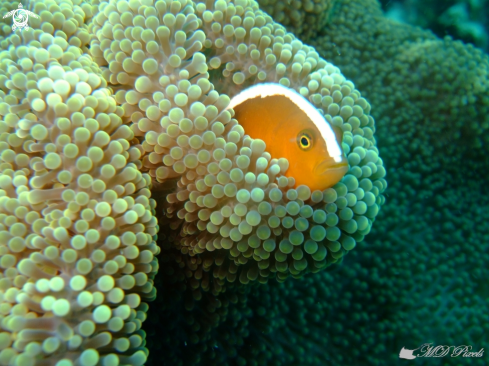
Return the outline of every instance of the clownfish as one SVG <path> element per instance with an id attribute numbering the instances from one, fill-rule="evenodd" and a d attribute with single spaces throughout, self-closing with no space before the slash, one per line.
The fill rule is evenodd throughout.
<path id="1" fill-rule="evenodd" d="M 253 86 L 244 90 L 232 98 L 227 109 L 233 109 L 235 113 L 234 117 L 251 138 L 263 140 L 266 144 L 266 151 L 270 153 L 273 158 L 286 158 L 289 162 L 289 168 L 284 175 L 295 178 L 295 186 L 306 185 L 312 190 L 324 190 L 337 184 L 349 169 L 348 162 L 341 147 L 342 134 L 334 129 L 308 100 L 293 90 L 279 84 L 267 83 Z"/>

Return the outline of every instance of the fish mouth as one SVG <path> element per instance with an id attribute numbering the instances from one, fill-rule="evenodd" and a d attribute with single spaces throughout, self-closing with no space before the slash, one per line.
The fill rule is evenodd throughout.
<path id="1" fill-rule="evenodd" d="M 348 163 L 344 157 L 341 157 L 341 160 L 339 161 L 338 162 L 331 158 L 323 161 L 321 163 L 317 164 L 313 171 L 315 174 L 320 175 L 330 174 L 332 171 L 339 170 L 337 171 L 344 170 L 346 166 L 347 167 L 348 167 Z"/>

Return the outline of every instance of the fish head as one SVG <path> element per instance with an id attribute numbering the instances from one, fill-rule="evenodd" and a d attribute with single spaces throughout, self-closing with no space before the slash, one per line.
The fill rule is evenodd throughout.
<path id="1" fill-rule="evenodd" d="M 291 163 L 286 175 L 291 176 L 295 178 L 296 186 L 303 185 L 307 185 L 312 191 L 317 190 L 324 190 L 335 185 L 345 175 L 349 168 L 347 159 L 341 149 L 336 149 L 328 148 L 328 144 L 333 142 L 325 140 L 318 129 L 313 126 L 301 130 L 297 133 L 293 143 L 295 144 L 295 151 L 292 155 L 296 157 L 289 163 Z"/>

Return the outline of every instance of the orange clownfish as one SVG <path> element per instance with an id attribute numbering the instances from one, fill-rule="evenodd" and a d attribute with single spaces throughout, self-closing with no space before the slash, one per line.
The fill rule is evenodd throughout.
<path id="1" fill-rule="evenodd" d="M 267 83 L 253 86 L 244 90 L 231 99 L 228 109 L 234 109 L 236 119 L 250 137 L 263 140 L 266 144 L 266 150 L 271 154 L 272 158 L 286 158 L 289 162 L 289 168 L 284 175 L 295 178 L 296 186 L 306 185 L 312 190 L 324 190 L 337 184 L 349 169 L 348 162 L 341 147 L 342 134 L 334 130 L 317 109 L 303 96 L 291 89 L 278 84 Z"/>

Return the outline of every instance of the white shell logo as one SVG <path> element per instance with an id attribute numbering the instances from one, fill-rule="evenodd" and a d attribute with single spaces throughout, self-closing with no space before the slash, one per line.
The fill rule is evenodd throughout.
<path id="1" fill-rule="evenodd" d="M 3 17 L 4 19 L 11 16 L 13 21 L 12 31 L 15 31 L 17 29 L 21 30 L 24 29 L 29 29 L 28 22 L 28 17 L 31 16 L 35 18 L 39 18 L 39 16 L 28 10 L 24 9 L 21 3 L 19 3 L 18 8 L 9 12 L 5 15 Z"/>

